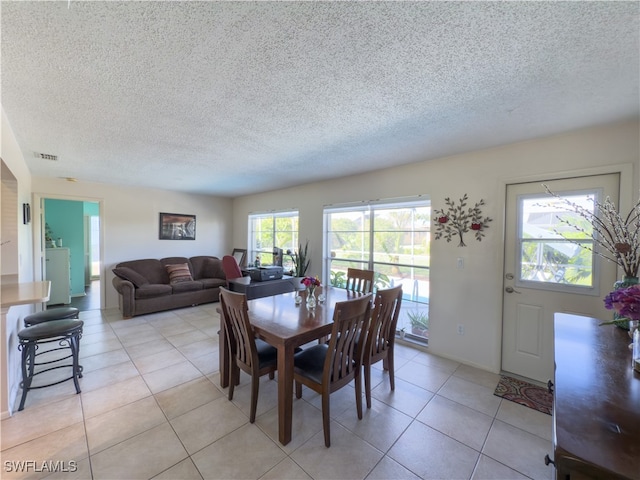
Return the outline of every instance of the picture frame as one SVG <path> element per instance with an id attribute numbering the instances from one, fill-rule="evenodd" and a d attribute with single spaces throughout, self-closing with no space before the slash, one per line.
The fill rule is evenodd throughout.
<path id="1" fill-rule="evenodd" d="M 234 248 L 232 254 L 232 255 L 236 260 L 238 264 L 241 268 L 246 266 L 246 262 L 247 250 L 245 249 Z"/>
<path id="2" fill-rule="evenodd" d="M 161 212 L 159 215 L 159 240 L 196 240 L 196 215 L 169 213 Z"/>

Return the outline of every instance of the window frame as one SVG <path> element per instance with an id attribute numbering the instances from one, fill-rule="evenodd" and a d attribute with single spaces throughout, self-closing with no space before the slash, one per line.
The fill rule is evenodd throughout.
<path id="1" fill-rule="evenodd" d="M 296 249 L 299 242 L 299 211 L 296 209 L 286 209 L 288 210 L 263 212 L 253 212 L 248 215 L 248 243 L 247 262 L 248 266 L 253 266 L 257 255 L 260 255 L 261 261 L 261 265 L 269 264 L 273 263 L 273 257 L 271 257 L 271 262 L 264 262 L 263 255 L 269 255 L 273 256 L 273 250 L 275 247 L 284 248 L 285 253 L 287 248 Z M 271 245 L 269 249 L 262 247 L 258 250 L 257 245 L 256 230 L 254 227 L 254 220 L 272 218 L 272 229 L 271 233 L 274 244 L 277 237 L 277 233 L 285 230 L 277 230 L 276 218 L 290 218 L 295 219 L 296 229 L 291 231 L 293 247 L 288 247 L 281 245 Z"/>

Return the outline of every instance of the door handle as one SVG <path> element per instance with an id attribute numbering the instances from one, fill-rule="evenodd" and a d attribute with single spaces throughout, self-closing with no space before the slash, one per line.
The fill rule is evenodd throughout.
<path id="1" fill-rule="evenodd" d="M 509 286 L 510 287 L 506 287 L 505 290 L 508 293 L 515 293 L 520 294 L 521 292 L 514 289 L 513 287 Z"/>

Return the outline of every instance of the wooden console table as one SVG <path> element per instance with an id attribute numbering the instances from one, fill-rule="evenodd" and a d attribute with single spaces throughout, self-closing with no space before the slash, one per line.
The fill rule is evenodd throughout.
<path id="1" fill-rule="evenodd" d="M 229 289 L 232 291 L 246 294 L 248 300 L 285 293 L 294 292 L 293 277 L 285 276 L 281 279 L 269 280 L 260 282 L 252 281 L 250 277 L 246 276 L 229 281 Z"/>
<path id="2" fill-rule="evenodd" d="M 627 331 L 611 326 L 599 326 L 602 320 L 582 316 L 557 313 L 555 317 L 555 358 L 554 425 L 554 459 L 558 478 L 640 479 L 640 375 L 631 368 L 631 351 L 627 348 L 630 341 Z"/>

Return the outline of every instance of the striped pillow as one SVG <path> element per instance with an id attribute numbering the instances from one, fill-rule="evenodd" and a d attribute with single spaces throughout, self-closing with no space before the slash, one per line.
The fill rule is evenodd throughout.
<path id="1" fill-rule="evenodd" d="M 185 264 L 179 264 L 167 265 L 166 268 L 169 275 L 170 280 L 170 284 L 174 284 L 188 282 L 193 281 L 188 265 L 189 264 L 183 263 Z"/>

